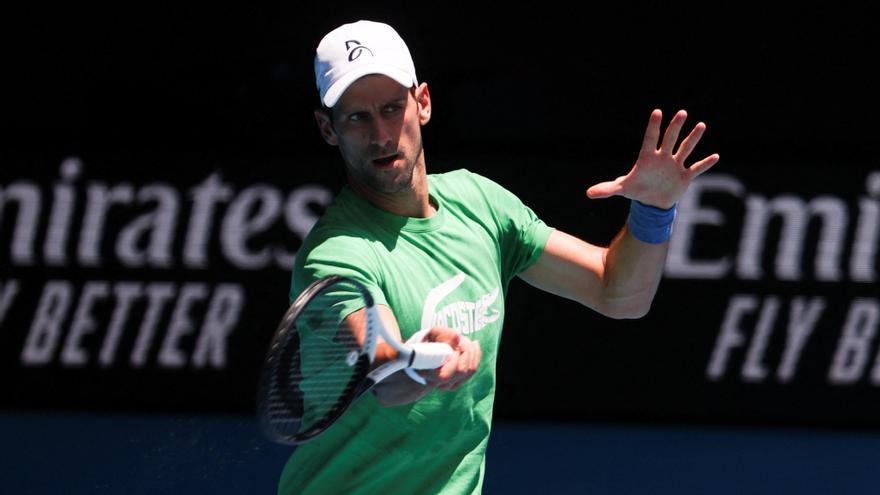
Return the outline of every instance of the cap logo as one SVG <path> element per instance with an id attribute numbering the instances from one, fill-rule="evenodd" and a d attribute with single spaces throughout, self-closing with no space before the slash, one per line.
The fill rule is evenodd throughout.
<path id="1" fill-rule="evenodd" d="M 362 45 L 359 41 L 355 40 L 349 40 L 345 42 L 346 49 L 348 52 L 348 60 L 351 62 L 357 59 L 361 56 L 364 51 L 368 51 L 371 56 L 374 56 L 373 52 L 367 47 Z"/>

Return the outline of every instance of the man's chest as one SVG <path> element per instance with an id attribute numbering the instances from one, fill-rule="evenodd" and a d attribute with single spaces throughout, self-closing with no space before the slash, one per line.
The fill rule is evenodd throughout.
<path id="1" fill-rule="evenodd" d="M 482 332 L 498 333 L 503 319 L 504 307 L 500 255 L 497 241 L 489 233 L 479 227 L 465 228 L 460 227 L 414 236 L 402 235 L 392 249 L 377 253 L 381 258 L 383 290 L 386 298 L 397 318 L 404 340 L 420 329 L 438 326 L 454 328 L 464 335 L 483 340 Z"/>

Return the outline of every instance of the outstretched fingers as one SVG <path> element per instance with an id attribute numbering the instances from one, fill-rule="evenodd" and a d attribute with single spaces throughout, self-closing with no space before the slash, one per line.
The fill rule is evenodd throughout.
<path id="1" fill-rule="evenodd" d="M 713 166 L 720 160 L 720 156 L 716 153 L 694 164 L 687 169 L 689 175 L 692 180 L 707 171 Z"/>
<path id="2" fill-rule="evenodd" d="M 687 117 L 687 114 L 685 110 L 679 110 L 673 118 L 667 128 L 660 150 L 669 154 L 672 155 L 676 143 L 679 137 L 681 129 Z"/>
<path id="3" fill-rule="evenodd" d="M 662 119 L 662 110 L 656 109 L 651 113 L 645 133 L 639 158 L 629 173 L 614 180 L 598 183 L 588 188 L 586 194 L 589 198 L 594 199 L 622 196 L 637 199 L 648 189 L 669 191 L 670 200 L 674 201 L 680 194 L 675 192 L 687 187 L 686 178 L 695 178 L 713 166 L 720 159 L 717 154 L 712 155 L 686 169 L 684 164 L 701 139 L 707 127 L 702 121 L 696 125 L 676 149 L 676 145 L 688 115 L 685 110 L 680 110 L 674 115 L 666 129 L 661 143 L 659 143 Z M 682 175 L 686 170 L 687 176 Z"/>
<path id="4" fill-rule="evenodd" d="M 643 139 L 642 148 L 642 153 L 651 152 L 656 151 L 659 139 L 662 116 L 662 111 L 656 108 L 651 114 L 647 128 Z"/>
<path id="5" fill-rule="evenodd" d="M 681 144 L 677 152 L 674 156 L 677 162 L 683 165 L 700 140 L 705 131 L 706 126 L 703 122 L 699 122 Z"/>

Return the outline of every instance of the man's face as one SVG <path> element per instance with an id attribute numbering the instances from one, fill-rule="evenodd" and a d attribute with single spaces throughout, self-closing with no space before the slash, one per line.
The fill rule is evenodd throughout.
<path id="1" fill-rule="evenodd" d="M 426 83 L 412 90 L 383 75 L 368 75 L 358 80 L 347 88 L 332 110 L 333 118 L 332 123 L 322 112 L 316 112 L 316 118 L 324 138 L 329 144 L 338 146 L 345 162 L 350 183 L 356 188 L 366 187 L 373 192 L 387 195 L 404 191 L 412 185 L 414 171 L 418 165 L 424 170 L 423 150 L 420 127 L 430 119 L 430 99 Z"/>

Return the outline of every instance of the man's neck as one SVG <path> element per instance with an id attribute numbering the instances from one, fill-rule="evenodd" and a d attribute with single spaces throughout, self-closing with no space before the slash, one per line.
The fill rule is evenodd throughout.
<path id="1" fill-rule="evenodd" d="M 413 179 L 409 188 L 393 193 L 385 193 L 371 189 L 363 184 L 349 181 L 349 187 L 356 193 L 381 210 L 400 216 L 420 218 L 429 218 L 438 210 L 430 201 L 428 183 L 424 165 L 416 167 L 413 173 Z"/>

